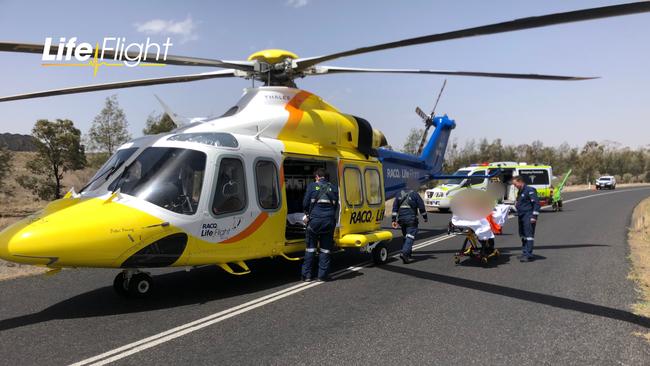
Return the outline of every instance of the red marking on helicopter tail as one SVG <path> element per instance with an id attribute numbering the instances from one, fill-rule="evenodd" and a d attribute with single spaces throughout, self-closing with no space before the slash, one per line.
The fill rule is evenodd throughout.
<path id="1" fill-rule="evenodd" d="M 241 232 L 232 237 L 219 243 L 231 243 L 239 241 L 244 239 L 251 235 L 266 221 L 269 216 L 267 212 L 262 212 L 248 227 Z"/>
<path id="2" fill-rule="evenodd" d="M 303 115 L 303 112 L 300 107 L 304 101 L 312 95 L 312 94 L 306 91 L 300 91 L 286 104 L 285 108 L 289 113 L 289 117 L 281 133 L 297 128 L 297 127 L 301 120 Z"/>

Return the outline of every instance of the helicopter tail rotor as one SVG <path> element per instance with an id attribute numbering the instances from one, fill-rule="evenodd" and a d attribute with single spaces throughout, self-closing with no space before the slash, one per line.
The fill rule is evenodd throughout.
<path id="1" fill-rule="evenodd" d="M 433 108 L 430 114 L 426 115 L 419 107 L 416 107 L 416 113 L 423 119 L 425 124 L 425 128 L 417 153 L 419 155 L 421 154 L 430 128 L 433 124 L 433 118 L 435 117 L 435 113 L 436 109 L 446 85 L 447 81 L 445 78 Z"/>

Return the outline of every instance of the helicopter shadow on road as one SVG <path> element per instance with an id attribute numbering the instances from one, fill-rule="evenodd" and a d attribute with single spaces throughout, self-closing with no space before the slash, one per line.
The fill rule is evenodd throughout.
<path id="1" fill-rule="evenodd" d="M 500 256 L 489 259 L 488 263 L 484 264 L 479 261 L 478 259 L 474 258 L 464 257 L 458 265 L 465 267 L 490 268 L 496 268 L 502 265 L 509 264 L 511 255 L 508 251 L 501 251 Z"/>
<path id="2" fill-rule="evenodd" d="M 478 281 L 435 273 L 405 267 L 388 264 L 377 268 L 391 272 L 459 287 L 512 298 L 537 303 L 562 309 L 575 311 L 606 318 L 626 322 L 646 328 L 650 328 L 650 318 L 640 316 L 628 311 L 552 295 L 551 295 Z"/>
<path id="3" fill-rule="evenodd" d="M 474 258 L 464 257 L 459 264 L 461 266 L 475 267 L 492 268 L 496 268 L 501 265 L 508 264 L 512 256 L 515 255 L 521 251 L 521 247 L 497 247 L 500 252 L 499 256 L 490 260 L 486 265 Z M 600 244 L 567 244 L 565 245 L 543 245 L 535 246 L 535 250 L 538 251 L 566 249 L 587 248 L 592 247 L 607 247 L 610 245 Z M 440 250 L 417 251 L 423 255 L 450 254 L 455 254 L 459 251 L 455 249 L 442 249 Z M 537 254 L 534 255 L 534 260 L 537 261 L 545 260 L 547 257 Z"/>
<path id="4" fill-rule="evenodd" d="M 609 247 L 609 245 L 603 244 L 565 244 L 563 245 L 537 245 L 533 247 L 535 251 L 553 250 L 572 249 L 595 247 Z M 443 249 L 439 250 L 417 251 L 423 254 L 454 254 L 459 251 L 455 249 Z M 496 246 L 496 247 L 502 254 L 509 255 L 513 252 L 521 251 L 521 246 L 502 247 Z M 536 259 L 546 259 L 542 256 L 536 255 Z"/>
<path id="5" fill-rule="evenodd" d="M 17 328 L 58 319 L 76 319 L 145 312 L 191 305 L 204 304 L 233 297 L 242 296 L 268 291 L 294 283 L 299 279 L 299 262 L 290 262 L 280 259 L 266 259 L 249 262 L 254 272 L 246 276 L 231 276 L 215 266 L 209 266 L 193 269 L 189 272 L 181 270 L 157 275 L 153 273 L 154 283 L 154 290 L 149 297 L 143 299 L 119 297 L 110 286 L 104 286 L 72 297 L 50 306 L 39 312 L 0 320 L 0 331 Z"/>
<path id="6" fill-rule="evenodd" d="M 124 298 L 117 295 L 111 286 L 105 286 L 75 296 L 50 306 L 39 312 L 0 320 L 0 331 L 8 330 L 59 319 L 76 319 L 145 312 L 191 305 L 202 304 L 234 297 L 243 296 L 241 301 L 251 299 L 246 295 L 253 295 L 259 292 L 265 294 L 272 290 L 296 283 L 299 279 L 301 261 L 291 262 L 278 258 L 273 259 L 262 259 L 248 262 L 254 272 L 245 276 L 231 276 L 215 266 L 207 266 L 186 271 L 180 270 L 172 272 L 154 275 L 154 290 L 150 297 L 143 299 Z M 370 259 L 369 255 L 355 252 L 334 256 L 332 272 L 359 264 Z M 437 230 L 428 229 L 418 235 L 418 240 L 427 239 L 447 231 L 441 229 Z M 400 249 L 402 241 L 397 232 L 394 239 L 387 244 L 391 253 Z M 361 275 L 356 271 L 338 276 L 335 281 L 353 279 Z"/>

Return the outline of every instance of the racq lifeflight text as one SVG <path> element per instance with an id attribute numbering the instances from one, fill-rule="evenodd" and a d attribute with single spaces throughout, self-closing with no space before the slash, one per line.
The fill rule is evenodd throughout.
<path id="1" fill-rule="evenodd" d="M 162 60 L 166 60 L 169 48 L 173 45 L 169 37 L 161 44 L 152 42 L 148 36 L 145 42 L 138 43 L 136 42 L 127 44 L 125 37 L 104 37 L 100 48 L 98 41 L 94 48 L 90 43 L 84 42 L 77 44 L 77 37 L 72 37 L 66 40 L 66 37 L 59 37 L 58 48 L 55 54 L 51 54 L 52 44 L 53 44 L 52 37 L 47 37 L 45 40 L 42 57 L 42 61 L 71 61 L 74 56 L 75 61 L 85 62 L 92 58 L 107 59 L 106 52 L 114 52 L 113 57 L 108 58 L 116 61 L 123 60 L 124 64 L 129 67 L 134 67 L 145 61 L 155 62 L 161 60 L 161 52 L 162 54 Z"/>

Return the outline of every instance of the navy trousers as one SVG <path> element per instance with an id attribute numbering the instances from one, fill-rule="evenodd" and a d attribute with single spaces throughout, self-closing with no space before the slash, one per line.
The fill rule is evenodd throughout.
<path id="1" fill-rule="evenodd" d="M 321 218 L 312 218 L 307 226 L 306 235 L 306 249 L 302 269 L 302 276 L 305 278 L 312 278 L 312 268 L 316 250 L 320 247 L 319 253 L 318 274 L 318 278 L 324 279 L 328 277 L 331 259 L 331 252 L 333 248 L 333 237 L 335 224 L 333 219 Z"/>
<path id="2" fill-rule="evenodd" d="M 522 244 L 522 255 L 529 258 L 533 257 L 534 238 L 536 225 L 535 223 L 531 223 L 532 214 L 525 214 L 518 217 L 519 234 L 521 238 Z"/>
<path id="3" fill-rule="evenodd" d="M 404 223 L 400 222 L 400 226 L 402 231 L 402 233 L 404 240 L 402 248 L 402 255 L 407 256 L 411 256 L 412 252 L 412 247 L 414 243 L 416 236 L 418 232 L 418 224 L 410 222 L 408 223 Z"/>

